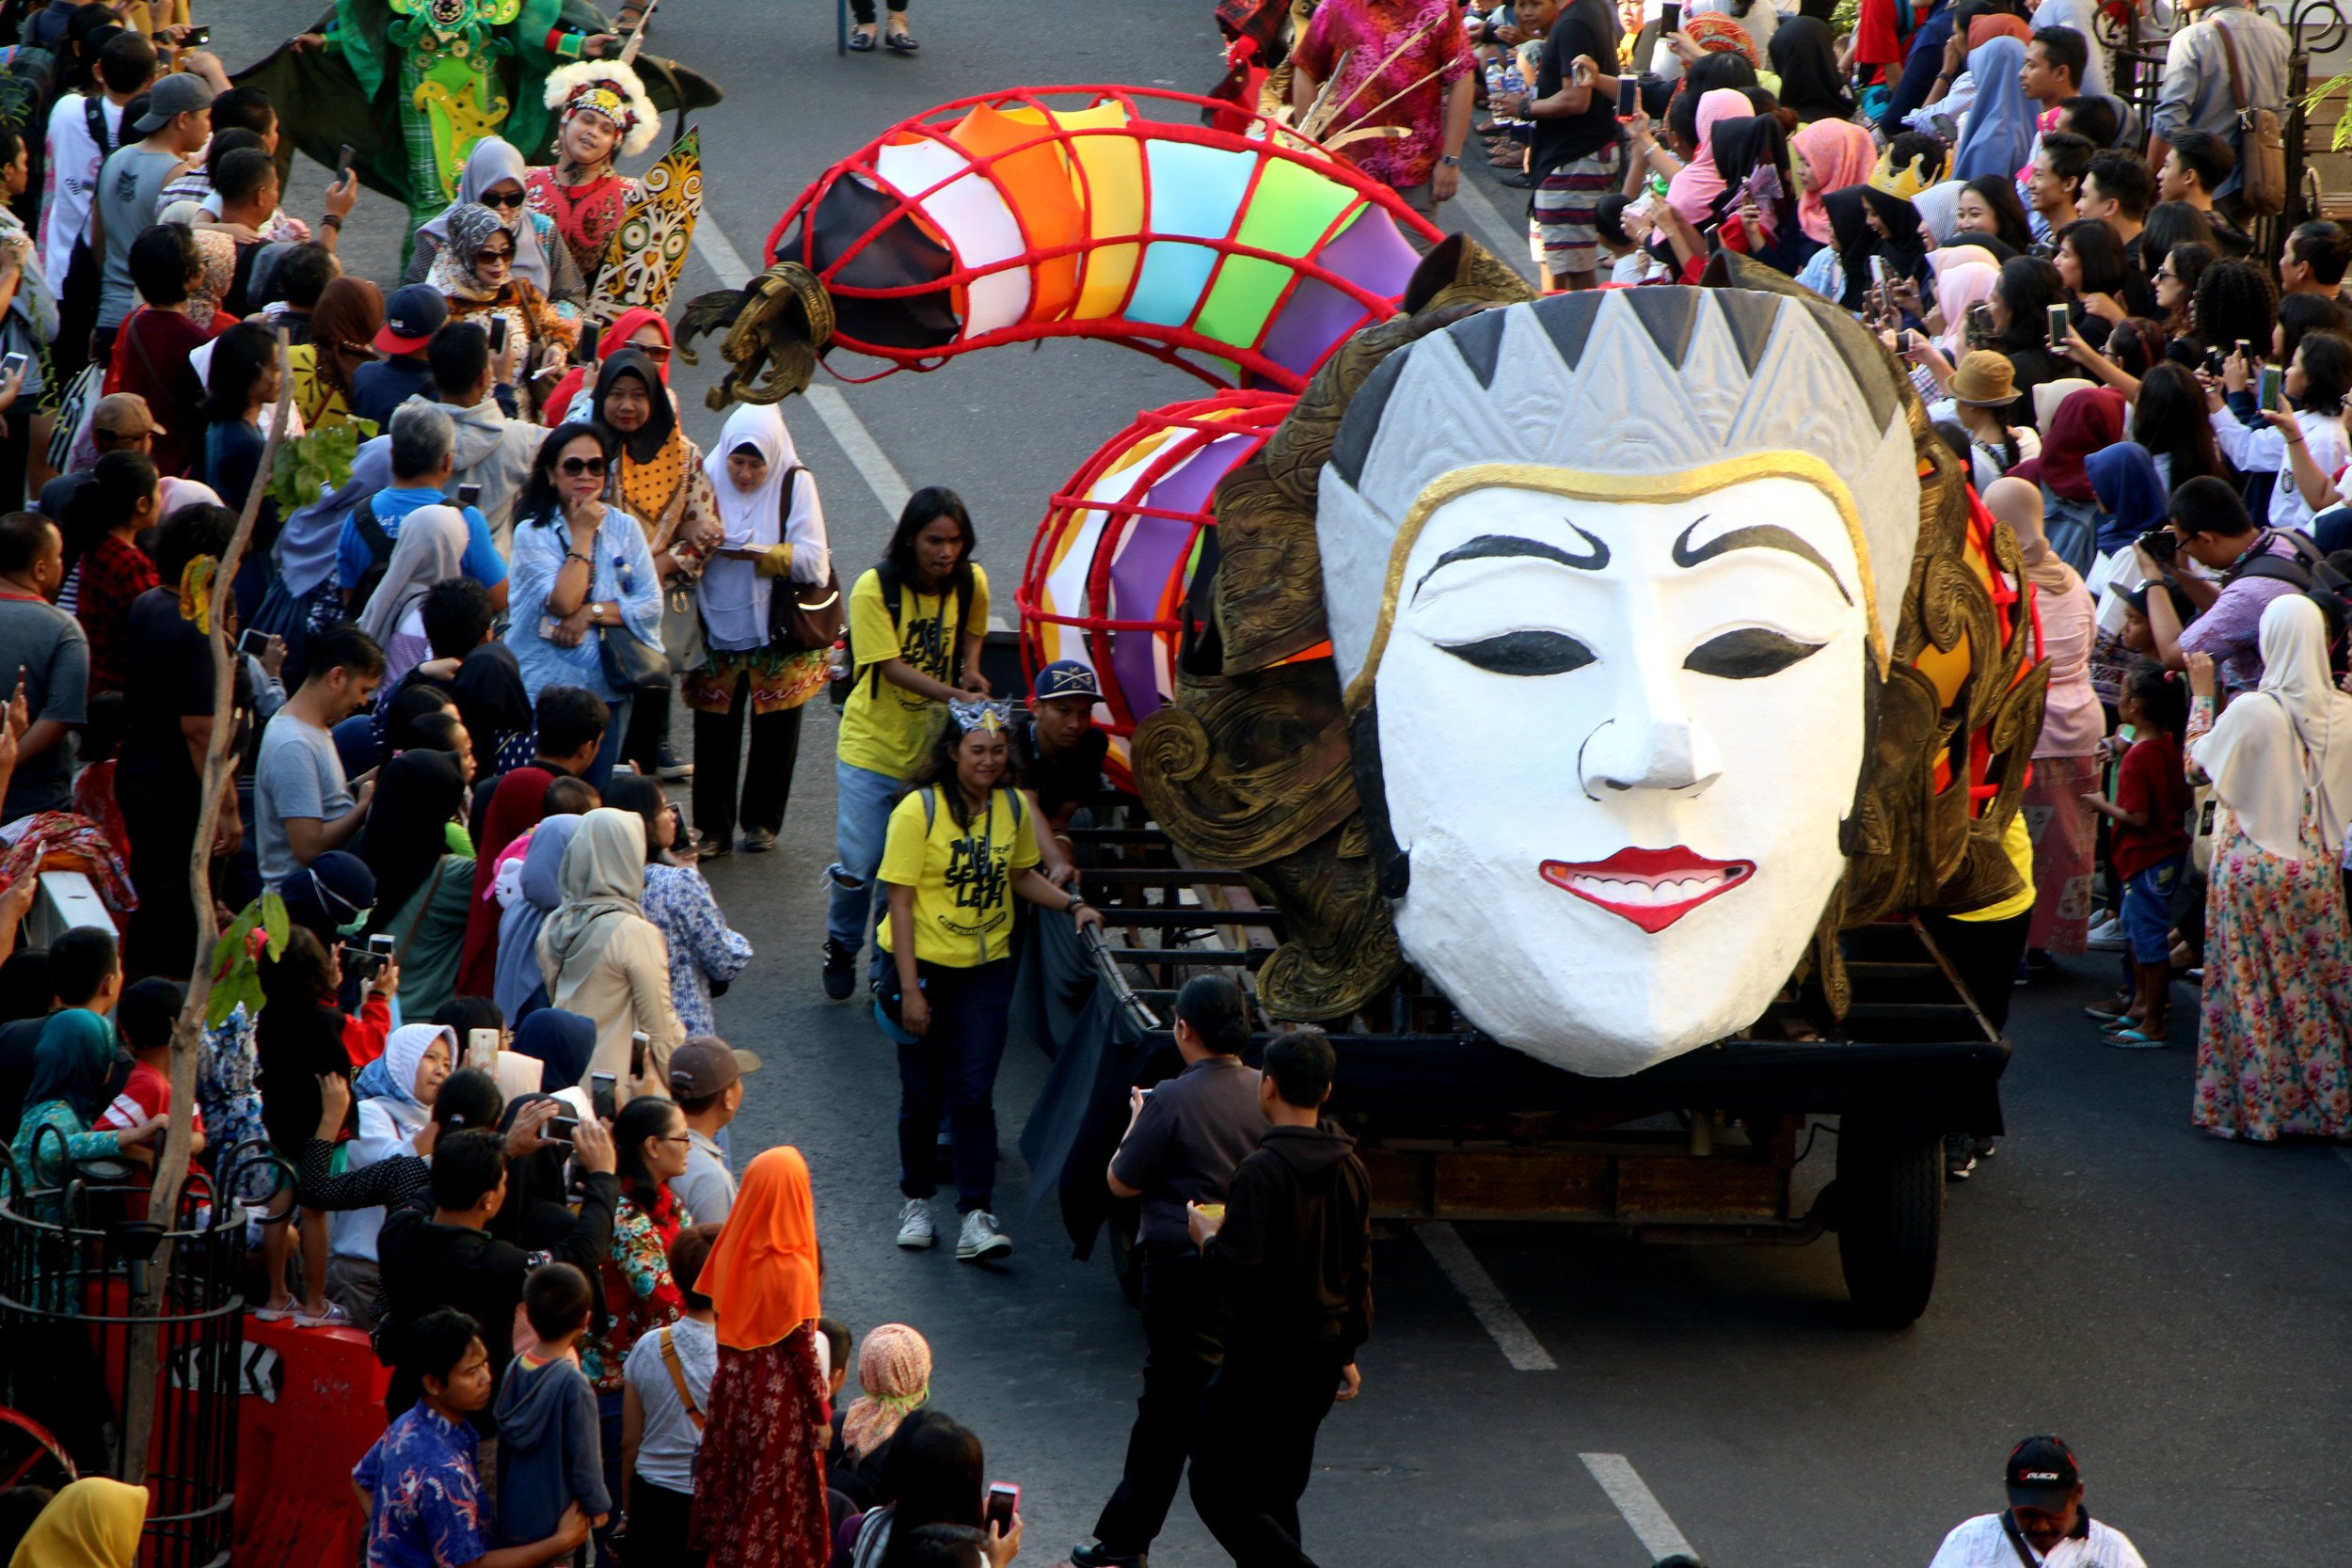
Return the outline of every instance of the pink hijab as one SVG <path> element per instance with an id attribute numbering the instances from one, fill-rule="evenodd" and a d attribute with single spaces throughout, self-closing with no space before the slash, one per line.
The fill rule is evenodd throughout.
<path id="1" fill-rule="evenodd" d="M 1694 227 L 1710 219 L 1712 203 L 1726 186 L 1713 161 L 1711 133 L 1715 125 L 1726 119 L 1753 117 L 1755 111 L 1750 98 L 1736 89 L 1720 88 L 1708 91 L 1700 100 L 1696 118 L 1697 150 L 1692 160 L 1670 181 L 1666 198 L 1675 211 Z"/>
<path id="2" fill-rule="evenodd" d="M 1804 191 L 1799 201 L 1799 224 L 1807 235 L 1824 245 L 1833 243 L 1833 230 L 1821 198 L 1830 192 L 1867 182 L 1878 155 L 1871 132 L 1851 121 L 1826 119 L 1807 123 L 1791 139 L 1791 145 L 1819 176 L 1814 188 Z"/>
<path id="3" fill-rule="evenodd" d="M 1947 326 L 1941 342 L 1947 355 L 1956 359 L 1964 350 L 1967 309 L 1989 297 L 1999 277 L 1998 268 L 1988 261 L 1989 253 L 1974 245 L 1942 248 L 1930 252 L 1927 258 L 1934 274 L 1936 299 Z"/>

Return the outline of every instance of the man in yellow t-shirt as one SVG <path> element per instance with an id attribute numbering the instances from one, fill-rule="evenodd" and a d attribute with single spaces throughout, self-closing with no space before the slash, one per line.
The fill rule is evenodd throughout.
<path id="1" fill-rule="evenodd" d="M 930 751 L 947 701 L 989 694 L 988 683 L 977 668 L 991 608 L 987 575 L 972 559 L 977 541 L 966 509 L 951 490 L 929 486 L 910 499 L 881 565 L 860 575 L 850 592 L 848 613 L 854 682 L 839 725 L 836 764 L 836 860 L 828 871 L 831 881 L 823 980 L 828 997 L 844 1001 L 854 991 L 856 961 L 873 920 L 872 883 L 882 856 L 891 808 Z"/>

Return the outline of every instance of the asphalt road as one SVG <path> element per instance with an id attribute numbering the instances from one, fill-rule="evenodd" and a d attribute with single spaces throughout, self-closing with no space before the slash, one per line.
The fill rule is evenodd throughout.
<path id="1" fill-rule="evenodd" d="M 2352 1159 L 2332 1148 L 2243 1148 L 2188 1128 L 2193 1009 L 2183 1007 L 2170 1051 L 2129 1055 L 2099 1047 L 2078 1008 L 2096 994 L 2090 965 L 2019 997 L 2006 1094 L 2010 1134 L 1975 1180 L 1952 1191 L 1939 1290 L 1925 1319 L 1899 1334 L 1861 1332 L 1848 1323 L 1833 1241 L 1807 1247 L 1646 1248 L 1546 1227 L 1464 1226 L 1460 1247 L 1490 1281 L 1499 1341 L 1431 1249 L 1448 1243 L 1397 1227 L 1376 1244 L 1377 1333 L 1364 1353 L 1365 1396 L 1327 1423 L 1304 1514 L 1308 1545 L 1323 1562 L 1370 1568 L 1475 1562 L 1494 1568 L 1636 1568 L 1675 1529 L 1717 1568 L 1867 1568 L 1925 1561 L 1953 1522 L 1998 1504 L 1998 1462 L 2016 1436 L 2056 1430 L 2084 1456 L 2093 1511 L 2131 1533 L 2153 1564 L 2312 1565 L 2352 1556 Z M 859 1009 L 826 1004 L 815 982 L 831 832 L 833 710 L 813 705 L 780 852 L 716 863 L 712 885 L 760 957 L 717 1008 L 723 1032 L 766 1059 L 734 1135 L 739 1158 L 786 1140 L 810 1156 L 828 1264 L 827 1308 L 859 1331 L 892 1319 L 916 1324 L 935 1346 L 935 1402 L 984 1435 L 990 1474 L 1024 1486 L 1029 1561 L 1053 1562 L 1083 1535 L 1118 1476 L 1142 1341 L 1103 1260 L 1074 1264 L 1050 1212 L 1029 1218 L 1017 1135 L 1046 1063 L 1016 1046 L 1000 1080 L 1001 1212 L 1022 1245 L 1002 1268 L 896 1250 L 893 1055 Z M 650 44 L 712 74 L 731 97 L 703 119 L 710 222 L 753 267 L 777 214 L 821 169 L 895 120 L 952 98 L 1021 84 L 1104 81 L 1202 89 L 1218 73 L 1209 4 L 920 3 L 913 13 L 920 57 L 834 56 L 831 15 L 817 6 L 671 0 Z M 948 483 L 967 498 L 1004 608 L 1045 495 L 1138 411 L 1189 395 L 1196 383 L 1162 365 L 1100 343 L 1055 342 L 841 389 L 842 399 L 905 484 Z M 876 557 L 891 518 L 825 424 L 800 404 L 786 410 L 803 457 L 822 483 L 834 547 L 846 566 Z M 233 69 L 307 21 L 307 10 L 225 0 L 201 8 Z M 352 267 L 383 278 L 396 251 L 398 214 L 371 198 L 347 231 Z M 1156 1560 L 1174 1568 L 1225 1561 L 1181 1499 Z M 718 418 L 698 405 L 710 374 L 679 366 L 691 434 L 715 436 Z M 714 287 L 707 230 L 685 288 Z M 321 173 L 306 168 L 288 200 L 308 214 Z M 1517 194 L 1487 185 L 1494 210 L 1518 212 Z"/>

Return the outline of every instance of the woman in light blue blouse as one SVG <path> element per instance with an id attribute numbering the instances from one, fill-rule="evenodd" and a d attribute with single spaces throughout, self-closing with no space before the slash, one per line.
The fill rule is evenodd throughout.
<path id="1" fill-rule="evenodd" d="M 507 637 L 533 704 L 547 686 L 585 688 L 607 703 L 610 714 L 603 747 L 587 777 L 600 790 L 609 779 L 628 724 L 632 694 L 612 679 L 603 644 L 606 638 L 631 634 L 657 651 L 661 647 L 662 588 L 638 520 L 603 500 L 611 452 L 596 426 L 573 421 L 558 427 L 545 438 L 516 502 Z"/>

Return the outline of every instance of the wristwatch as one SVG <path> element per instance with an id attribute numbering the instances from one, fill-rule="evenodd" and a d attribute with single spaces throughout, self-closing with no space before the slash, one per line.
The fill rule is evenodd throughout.
<path id="1" fill-rule="evenodd" d="M 1445 166 L 1459 168 L 1461 161 L 1458 155 L 1442 155 L 1438 161 Z"/>

